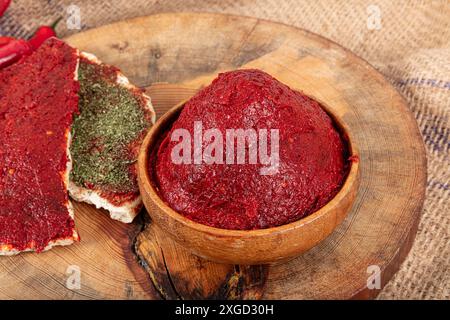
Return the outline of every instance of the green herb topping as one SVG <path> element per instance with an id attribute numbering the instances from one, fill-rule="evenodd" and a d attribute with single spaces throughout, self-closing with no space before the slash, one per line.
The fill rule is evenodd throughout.
<path id="1" fill-rule="evenodd" d="M 79 97 L 79 108 L 80 114 L 75 117 L 72 128 L 72 142 L 70 150 L 73 161 L 73 168 L 71 172 L 71 180 L 80 186 L 90 188 L 99 187 L 103 190 L 113 192 L 137 192 L 136 176 L 130 165 L 136 161 L 137 153 L 133 144 L 142 134 L 144 130 L 150 126 L 150 121 L 142 109 L 142 100 L 136 94 L 120 85 L 115 83 L 115 68 L 91 63 L 81 58 L 78 73 L 80 86 Z"/>

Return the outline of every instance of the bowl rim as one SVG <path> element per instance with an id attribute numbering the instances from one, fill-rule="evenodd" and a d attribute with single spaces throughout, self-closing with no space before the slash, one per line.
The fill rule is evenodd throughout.
<path id="1" fill-rule="evenodd" d="M 359 164 L 360 160 L 358 151 L 347 124 L 339 117 L 334 114 L 327 105 L 314 97 L 319 103 L 323 110 L 330 116 L 342 135 L 344 135 L 349 149 L 349 157 L 356 157 L 357 161 L 350 161 L 350 168 L 344 182 L 336 195 L 321 208 L 305 217 L 289 223 L 278 226 L 261 229 L 245 230 L 224 229 L 205 225 L 187 218 L 170 207 L 159 195 L 150 177 L 148 167 L 150 143 L 154 135 L 160 135 L 166 124 L 175 114 L 181 112 L 185 104 L 189 99 L 184 100 L 169 109 L 165 114 L 160 117 L 147 133 L 140 148 L 138 159 L 138 176 L 142 183 L 142 186 L 151 198 L 153 202 L 157 204 L 164 213 L 184 226 L 199 232 L 212 236 L 220 237 L 239 238 L 260 237 L 279 234 L 298 229 L 315 221 L 323 217 L 341 202 L 352 189 L 352 186 L 358 182 Z M 155 137 L 153 141 L 153 145 L 159 140 Z"/>

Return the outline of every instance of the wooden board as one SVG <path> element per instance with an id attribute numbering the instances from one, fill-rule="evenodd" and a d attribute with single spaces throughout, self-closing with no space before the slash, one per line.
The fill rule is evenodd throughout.
<path id="1" fill-rule="evenodd" d="M 82 238 L 82 243 L 41 254 L 25 254 L 14 257 L 0 258 L 0 298 L 138 298 L 147 299 L 170 298 L 246 298 L 253 299 L 374 298 L 380 290 L 367 288 L 370 266 L 379 266 L 382 287 L 400 267 L 412 244 L 423 205 L 426 180 L 426 158 L 423 143 L 415 121 L 404 100 L 387 81 L 366 62 L 330 41 L 300 29 L 257 19 L 223 15 L 186 13 L 156 15 L 117 23 L 74 35 L 68 39 L 69 43 L 82 50 L 94 53 L 105 62 L 116 65 L 139 86 L 148 87 L 159 116 L 179 101 L 190 96 L 216 76 L 219 71 L 253 66 L 267 71 L 283 82 L 324 102 L 340 115 L 350 127 L 360 151 L 361 165 L 361 185 L 353 210 L 331 236 L 310 251 L 286 263 L 268 266 L 240 266 L 216 264 L 196 257 L 169 240 L 149 219 L 144 211 L 132 225 L 125 225 L 108 219 L 105 213 L 86 204 L 75 204 L 77 227 Z M 71 290 L 65 287 L 72 265 L 79 266 L 81 273 L 81 289 Z"/>

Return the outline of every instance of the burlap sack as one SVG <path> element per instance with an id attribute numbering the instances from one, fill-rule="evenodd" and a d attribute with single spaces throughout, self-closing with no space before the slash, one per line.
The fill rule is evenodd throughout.
<path id="1" fill-rule="evenodd" d="M 66 14 L 66 9 L 71 3 L 81 8 L 82 30 L 128 18 L 162 12 L 190 11 L 217 12 L 245 15 L 277 21 L 303 28 L 322 35 L 348 48 L 368 61 L 387 77 L 406 98 L 419 123 L 429 155 L 427 200 L 417 236 L 413 248 L 400 270 L 380 294 L 379 298 L 412 299 L 450 299 L 450 293 L 450 169 L 450 115 L 450 4 L 449 0 L 433 1 L 420 0 L 414 1 L 387 0 L 359 1 L 344 1 L 318 0 L 314 1 L 276 0 L 255 1 L 247 0 L 223 0 L 205 1 L 183 0 L 150 1 L 140 0 L 95 1 L 81 0 L 13 0 L 13 5 L 0 22 L 0 33 L 23 37 L 28 36 L 39 24 L 53 22 L 58 16 Z M 64 36 L 74 32 L 67 29 L 62 23 L 58 29 L 59 35 Z"/>

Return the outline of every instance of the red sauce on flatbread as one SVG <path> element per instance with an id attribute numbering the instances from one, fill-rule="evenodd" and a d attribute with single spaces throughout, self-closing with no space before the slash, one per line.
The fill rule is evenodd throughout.
<path id="1" fill-rule="evenodd" d="M 334 122 L 318 102 L 299 92 L 291 89 L 266 73 L 258 70 L 239 70 L 220 74 L 213 82 L 188 101 L 177 119 L 162 141 L 156 154 L 151 159 L 150 170 L 156 181 L 156 186 L 163 200 L 175 210 L 190 219 L 203 224 L 219 228 L 248 230 L 278 226 L 295 221 L 316 211 L 332 199 L 341 188 L 348 171 L 348 152 L 346 143 L 335 126 Z M 179 144 L 179 140 L 171 141 L 171 136 L 175 129 L 187 129 L 193 137 L 195 121 L 201 121 L 203 129 L 218 128 L 224 137 L 228 128 L 279 130 L 279 167 L 277 173 L 270 175 L 261 175 L 261 163 L 231 164 L 207 164 L 203 162 L 199 164 L 175 164 L 170 157 L 174 148 Z M 203 151 L 208 144 L 204 142 L 202 146 Z"/>
<path id="2" fill-rule="evenodd" d="M 78 58 L 76 50 L 54 38 L 47 41 L 32 55 L 9 67 L 0 71 L 0 244 L 18 250 L 32 249 L 39 251 L 45 249 L 49 242 L 73 237 L 74 231 L 74 220 L 69 216 L 67 187 L 63 176 L 66 172 L 68 161 L 67 149 L 69 131 L 73 115 L 78 109 L 78 82 L 74 80 Z"/>

